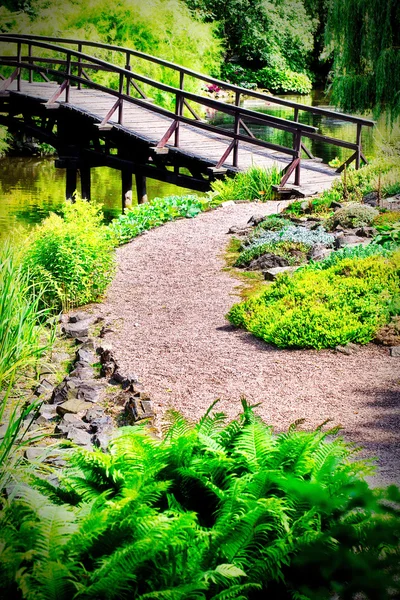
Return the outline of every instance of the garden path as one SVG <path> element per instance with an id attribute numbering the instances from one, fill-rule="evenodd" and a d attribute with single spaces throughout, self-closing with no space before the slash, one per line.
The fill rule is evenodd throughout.
<path id="1" fill-rule="evenodd" d="M 346 438 L 364 447 L 363 455 L 379 457 L 379 474 L 373 480 L 375 484 L 399 482 L 400 450 L 399 438 L 400 424 L 400 359 L 389 356 L 387 349 L 370 344 L 349 357 L 331 350 L 315 351 L 274 349 L 246 332 L 230 327 L 224 316 L 234 302 L 239 300 L 238 289 L 241 283 L 225 270 L 224 253 L 230 238 L 226 233 L 232 225 L 244 226 L 252 214 L 269 214 L 277 211 L 277 202 L 236 204 L 201 214 L 194 219 L 182 219 L 153 230 L 118 249 L 118 271 L 104 303 L 93 307 L 94 314 L 104 317 L 114 330 L 105 337 L 113 344 L 122 372 L 136 372 L 150 394 L 159 423 L 167 408 L 174 407 L 193 419 L 200 417 L 214 399 L 221 398 L 218 408 L 233 418 L 240 410 L 240 398 L 243 394 L 252 403 L 262 402 L 256 411 L 278 431 L 285 429 L 296 419 L 305 418 L 304 428 L 313 428 L 329 417 L 334 425 L 341 423 Z"/>

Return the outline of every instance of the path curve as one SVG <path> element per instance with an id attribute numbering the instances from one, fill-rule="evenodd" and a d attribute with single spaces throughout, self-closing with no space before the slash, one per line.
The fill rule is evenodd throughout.
<path id="1" fill-rule="evenodd" d="M 257 412 L 279 432 L 298 418 L 306 418 L 305 428 L 312 428 L 330 417 L 333 424 L 342 424 L 345 436 L 365 448 L 365 455 L 379 457 L 379 477 L 374 480 L 379 483 L 398 482 L 400 459 L 399 367 L 400 359 L 389 356 L 387 349 L 371 344 L 350 357 L 333 351 L 278 350 L 272 348 L 248 333 L 230 327 L 224 316 L 238 297 L 238 280 L 222 269 L 225 265 L 223 256 L 230 237 L 226 234 L 231 225 L 245 225 L 252 214 L 268 214 L 276 211 L 277 203 L 240 203 L 205 213 L 193 219 L 184 219 L 168 223 L 137 238 L 117 251 L 118 271 L 104 303 L 94 308 L 94 312 L 113 324 L 114 332 L 107 334 L 107 341 L 112 342 L 122 372 L 136 372 L 150 394 L 159 420 L 167 408 L 173 407 L 195 419 L 201 416 L 213 400 L 220 398 L 219 409 L 234 417 L 240 410 L 240 398 L 243 394 L 251 403 L 262 402 Z"/>

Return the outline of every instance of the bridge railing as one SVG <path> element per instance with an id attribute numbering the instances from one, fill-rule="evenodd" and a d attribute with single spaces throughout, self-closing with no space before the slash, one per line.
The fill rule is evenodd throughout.
<path id="1" fill-rule="evenodd" d="M 373 121 L 329 110 L 296 103 L 239 87 L 196 72 L 170 62 L 127 48 L 94 42 L 29 35 L 0 34 L 0 42 L 17 45 L 16 55 L 0 55 L 0 63 L 14 68 L 13 73 L 0 86 L 4 91 L 15 78 L 19 90 L 22 70 L 28 71 L 28 81 L 32 83 L 34 71 L 48 81 L 50 76 L 63 79 L 61 85 L 47 104 L 50 108 L 59 100 L 61 95 L 65 91 L 65 102 L 69 102 L 70 85 L 75 83 L 78 89 L 86 86 L 106 92 L 116 97 L 116 102 L 99 127 L 105 129 L 112 127 L 108 122 L 117 110 L 118 124 L 123 125 L 123 101 L 131 102 L 172 118 L 172 123 L 157 145 L 158 149 L 162 149 L 174 134 L 174 146 L 179 147 L 179 129 L 181 123 L 188 123 L 200 129 L 223 135 L 231 140 L 226 150 L 214 168 L 218 171 L 232 152 L 232 167 L 237 168 L 239 142 L 245 142 L 289 155 L 293 159 L 282 173 L 281 186 L 286 183 L 291 173 L 295 170 L 295 184 L 300 184 L 300 171 L 301 151 L 305 151 L 309 157 L 313 158 L 303 142 L 303 137 L 353 150 L 353 154 L 337 171 L 354 160 L 358 169 L 361 161 L 367 162 L 361 148 L 361 132 L 363 126 L 373 126 Z M 317 128 L 299 122 L 299 114 L 302 110 L 321 115 L 326 115 L 354 123 L 357 128 L 355 143 L 319 134 Z M 174 87 L 132 71 L 131 60 L 133 56 L 175 70 L 179 76 L 179 87 Z M 185 75 L 234 92 L 235 104 L 229 104 L 185 90 Z M 243 95 L 249 96 L 293 108 L 294 120 L 283 119 L 239 106 Z M 252 122 L 292 133 L 293 139 L 292 147 L 275 144 L 257 138 L 249 127 Z M 231 115 L 234 119 L 233 132 L 204 122 L 189 103 L 191 102 Z M 144 89 L 145 85 L 173 95 L 175 99 L 175 113 L 152 103 Z M 125 62 L 123 68 L 82 51 L 84 47 L 96 48 L 122 54 Z M 116 74 L 118 81 L 113 88 L 94 82 L 88 74 L 88 70 L 105 71 Z M 184 115 L 184 107 L 191 113 L 192 119 Z M 76 48 L 60 47 L 60 43 L 76 46 Z M 33 55 L 33 49 L 38 52 L 41 56 Z M 139 96 L 133 98 L 132 92 Z"/>

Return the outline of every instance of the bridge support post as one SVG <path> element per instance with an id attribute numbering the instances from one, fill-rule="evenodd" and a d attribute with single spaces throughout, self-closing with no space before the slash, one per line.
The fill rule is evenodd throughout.
<path id="1" fill-rule="evenodd" d="M 77 189 L 77 168 L 76 164 L 69 164 L 66 168 L 66 200 L 73 200 L 75 193 Z"/>
<path id="2" fill-rule="evenodd" d="M 132 173 L 127 170 L 121 170 L 122 192 L 122 212 L 124 213 L 125 207 L 132 205 Z"/>
<path id="3" fill-rule="evenodd" d="M 135 175 L 136 182 L 137 196 L 138 204 L 141 204 L 147 202 L 148 197 L 147 199 L 146 177 L 140 172 Z"/>
<path id="4" fill-rule="evenodd" d="M 90 200 L 91 196 L 91 171 L 89 165 L 81 165 L 79 171 L 80 169 L 81 189 L 81 193 L 82 199 Z"/>

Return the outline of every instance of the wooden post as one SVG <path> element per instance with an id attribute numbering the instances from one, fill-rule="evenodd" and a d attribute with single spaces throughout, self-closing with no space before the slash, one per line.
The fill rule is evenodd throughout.
<path id="1" fill-rule="evenodd" d="M 28 46 L 28 60 L 29 64 L 32 64 L 32 59 L 31 61 L 32 53 L 32 46 L 30 43 Z M 32 83 L 33 81 L 33 73 L 32 69 L 29 69 L 29 83 Z"/>
<path id="2" fill-rule="evenodd" d="M 91 196 L 91 173 L 90 166 L 86 165 L 81 165 L 79 171 L 80 169 L 81 189 L 81 193 L 82 199 L 90 200 Z"/>
<path id="3" fill-rule="evenodd" d="M 234 141 L 233 154 L 233 166 L 236 167 L 238 166 L 238 141 L 235 137 Z M 235 117 L 234 132 L 237 136 L 240 132 L 240 114 L 237 110 L 237 112 L 235 112 Z M 240 93 L 238 90 L 235 94 L 235 106 L 239 108 L 240 100 Z"/>
<path id="4" fill-rule="evenodd" d="M 298 162 L 295 171 L 295 185 L 298 186 L 300 185 L 300 170 L 301 164 L 300 166 L 301 158 L 301 132 L 302 131 L 298 130 L 295 135 L 295 139 L 294 148 L 296 150 L 297 154 Z"/>
<path id="5" fill-rule="evenodd" d="M 76 164 L 68 164 L 66 170 L 66 200 L 73 200 L 77 187 L 77 169 Z"/>
<path id="6" fill-rule="evenodd" d="M 357 146 L 356 155 L 356 166 L 355 164 L 357 171 L 360 167 L 361 149 L 361 137 L 362 127 L 361 123 L 357 123 L 357 127 L 356 142 Z"/>
<path id="7" fill-rule="evenodd" d="M 137 194 L 138 204 L 141 204 L 147 202 L 146 177 L 140 172 L 135 175 Z"/>
<path id="8" fill-rule="evenodd" d="M 21 43 L 18 43 L 17 56 L 18 67 L 17 86 L 17 91 L 20 91 L 21 89 L 21 68 L 19 65 L 21 64 L 22 60 L 22 48 Z"/>
<path id="9" fill-rule="evenodd" d="M 132 204 L 132 173 L 127 170 L 121 170 L 122 192 L 122 212 L 124 213 L 126 207 Z"/>
<path id="10" fill-rule="evenodd" d="M 78 60 L 78 77 L 81 78 L 82 78 L 82 69 L 81 58 L 79 55 Z M 78 44 L 78 52 L 82 53 L 82 44 Z M 79 81 L 78 84 L 78 90 L 81 90 L 81 81 Z"/>

